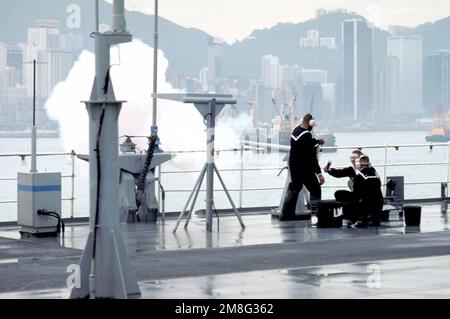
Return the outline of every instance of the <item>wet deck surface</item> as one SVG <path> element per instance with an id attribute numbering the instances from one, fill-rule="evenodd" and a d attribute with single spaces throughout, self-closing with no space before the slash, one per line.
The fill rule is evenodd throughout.
<path id="1" fill-rule="evenodd" d="M 315 298 L 338 299 L 342 298 L 365 299 L 371 298 L 396 299 L 450 298 L 450 256 L 436 257 L 382 261 L 374 263 L 360 263 L 329 265 L 323 266 L 247 272 L 229 274 L 182 278 L 169 280 L 140 281 L 141 298 L 164 299 L 212 299 L 216 298 L 257 299 L 302 299 Z M 7 293 L 0 294 L 0 298 L 14 299 L 19 298 L 67 298 L 69 293 L 67 289 L 49 289 L 32 291 Z"/>
<path id="2" fill-rule="evenodd" d="M 424 206 L 422 214 L 422 226 L 418 228 L 406 228 L 394 213 L 389 222 L 376 229 L 312 229 L 307 221 L 280 222 L 265 214 L 244 215 L 246 229 L 242 231 L 235 216 L 221 216 L 219 220 L 219 231 L 215 230 L 212 234 L 206 233 L 204 219 L 196 217 L 192 220 L 187 231 L 181 227 L 175 235 L 171 232 L 176 221 L 168 219 L 164 225 L 123 225 L 123 236 L 136 271 L 144 298 L 327 298 L 404 297 L 439 297 L 450 298 L 450 240 L 447 217 L 441 215 L 439 206 Z M 68 296 L 65 287 L 67 265 L 78 263 L 88 230 L 88 225 L 74 225 L 66 228 L 64 240 L 46 239 L 18 240 L 19 235 L 16 227 L 0 228 L 0 298 L 55 298 Z M 377 275 L 378 268 L 381 272 L 381 287 L 370 288 L 367 284 L 369 274 Z"/>

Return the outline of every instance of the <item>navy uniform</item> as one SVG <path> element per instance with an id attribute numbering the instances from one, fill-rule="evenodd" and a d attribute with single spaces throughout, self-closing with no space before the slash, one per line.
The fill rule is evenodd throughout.
<path id="1" fill-rule="evenodd" d="M 353 201 L 354 199 L 353 193 L 352 193 L 354 185 L 354 180 L 357 174 L 357 172 L 353 166 L 352 166 L 340 169 L 336 169 L 332 168 L 328 171 L 328 174 L 336 178 L 345 178 L 345 177 L 349 178 L 348 184 L 350 191 L 346 190 L 340 190 L 336 191 L 334 195 L 336 200 L 340 202 L 346 202 Z"/>
<path id="2" fill-rule="evenodd" d="M 317 151 L 319 144 L 318 140 L 312 137 L 312 132 L 299 126 L 294 129 L 294 130 L 291 136 L 291 148 L 288 162 L 291 175 L 292 184 L 292 188 L 299 191 L 301 190 L 303 185 L 307 188 L 310 193 L 312 199 L 320 200 L 321 196 L 321 189 L 317 175 L 321 175 L 321 169 L 318 162 Z"/>
<path id="3" fill-rule="evenodd" d="M 321 175 L 321 169 L 318 162 L 317 149 L 319 145 L 319 141 L 313 137 L 311 131 L 300 126 L 297 126 L 294 130 L 291 136 L 291 148 L 288 163 L 291 178 L 291 182 L 282 207 L 282 216 L 288 218 L 295 215 L 295 209 L 299 193 L 303 189 L 303 184 L 310 193 L 311 209 L 315 211 L 316 207 L 315 202 L 321 199 L 321 188 L 318 176 Z"/>
<path id="4" fill-rule="evenodd" d="M 363 221 L 367 221 L 367 219 L 370 215 L 373 224 L 375 226 L 379 225 L 379 220 L 383 207 L 384 201 L 381 189 L 381 180 L 376 170 L 372 167 L 367 167 L 359 170 L 354 179 L 354 188 L 353 193 L 356 201 L 357 201 L 361 216 L 363 217 Z"/>

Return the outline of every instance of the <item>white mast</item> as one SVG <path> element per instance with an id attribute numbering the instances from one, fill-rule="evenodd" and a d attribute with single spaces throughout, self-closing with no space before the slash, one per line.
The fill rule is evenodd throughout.
<path id="1" fill-rule="evenodd" d="M 151 132 L 153 133 L 157 128 L 157 98 L 154 96 L 157 94 L 157 90 L 158 86 L 157 87 L 158 65 L 158 0 L 155 0 L 154 24 L 153 47 L 154 52 L 153 67 L 153 96 L 152 119 L 152 123 Z"/>
<path id="2" fill-rule="evenodd" d="M 90 181 L 90 230 L 87 242 L 80 261 L 80 269 L 81 287 L 72 288 L 71 298 L 123 298 L 140 293 L 133 269 L 129 260 L 120 234 L 119 213 L 119 198 L 118 132 L 118 118 L 123 101 L 116 101 L 110 77 L 110 47 L 122 43 L 131 42 L 132 36 L 126 29 L 124 13 L 124 0 L 114 0 L 113 7 L 113 19 L 112 32 L 102 33 L 98 31 L 94 32 L 95 44 L 95 77 L 90 99 L 86 104 L 89 116 L 89 159 Z"/>

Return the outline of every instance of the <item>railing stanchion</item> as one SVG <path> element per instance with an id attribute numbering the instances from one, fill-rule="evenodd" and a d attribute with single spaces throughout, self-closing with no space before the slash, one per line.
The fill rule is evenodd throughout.
<path id="1" fill-rule="evenodd" d="M 387 177 L 388 153 L 388 148 L 387 144 L 384 144 L 384 167 L 383 171 L 384 175 L 383 181 L 385 186 L 387 183 Z M 384 187 L 383 190 L 384 195 L 386 195 L 386 187 Z"/>
<path id="2" fill-rule="evenodd" d="M 158 196 L 157 200 L 158 204 L 158 210 L 162 215 L 162 219 L 163 225 L 165 222 L 165 205 L 164 200 L 161 200 L 162 198 L 161 190 L 162 192 L 161 185 L 161 177 L 162 175 L 161 170 L 161 166 L 158 166 L 157 169 L 158 188 L 158 192 L 157 196 Z"/>
<path id="3" fill-rule="evenodd" d="M 449 197 L 449 191 L 450 175 L 450 141 L 448 142 L 447 153 L 447 163 L 446 186 L 446 197 Z"/>
<path id="4" fill-rule="evenodd" d="M 74 150 L 72 150 L 71 153 L 71 197 L 71 203 L 70 218 L 74 218 L 74 210 L 75 190 L 75 158 L 76 154 Z"/>
<path id="5" fill-rule="evenodd" d="M 239 208 L 242 208 L 243 206 L 243 191 L 244 167 L 244 147 L 241 143 L 240 150 L 240 179 L 239 198 Z"/>

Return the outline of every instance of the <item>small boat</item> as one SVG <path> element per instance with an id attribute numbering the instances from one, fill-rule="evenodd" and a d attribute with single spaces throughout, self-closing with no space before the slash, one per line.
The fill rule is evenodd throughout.
<path id="1" fill-rule="evenodd" d="M 317 134 L 317 138 L 322 139 L 326 142 L 325 143 L 322 148 L 322 152 L 325 153 L 337 152 L 336 143 L 336 138 L 334 134 L 330 131 L 326 130 L 328 131 L 319 131 Z"/>
<path id="2" fill-rule="evenodd" d="M 437 112 L 434 121 L 433 119 L 432 127 L 430 131 L 430 135 L 425 138 L 427 142 L 446 142 L 450 141 L 450 122 L 449 124 L 450 108 L 446 115 L 442 110 Z"/>

